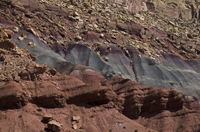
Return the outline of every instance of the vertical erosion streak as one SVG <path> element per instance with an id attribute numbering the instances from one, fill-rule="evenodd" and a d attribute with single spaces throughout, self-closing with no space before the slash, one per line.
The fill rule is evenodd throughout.
<path id="1" fill-rule="evenodd" d="M 136 70 L 134 66 L 133 65 L 133 61 L 131 59 L 130 63 L 131 69 L 132 67 L 133 74 L 135 78 L 136 82 L 139 82 L 137 77 L 136 74 Z"/>

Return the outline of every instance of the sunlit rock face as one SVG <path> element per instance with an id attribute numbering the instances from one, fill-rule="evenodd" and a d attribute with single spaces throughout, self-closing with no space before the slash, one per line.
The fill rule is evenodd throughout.
<path id="1" fill-rule="evenodd" d="M 177 18 L 188 19 L 195 18 L 199 18 L 199 8 L 200 10 L 197 0 L 143 0 L 139 1 L 135 0 L 111 0 L 114 2 L 118 4 L 120 4 L 130 11 L 136 12 L 141 11 L 145 11 L 156 12 L 164 16 L 174 17 Z"/>
<path id="2" fill-rule="evenodd" d="M 168 0 L 153 0 L 150 2 L 146 2 L 147 4 L 148 9 L 149 9 L 151 5 L 152 6 L 151 4 L 153 4 L 155 8 L 155 12 L 156 11 L 162 14 L 166 14 L 167 16 L 186 19 L 197 18 L 198 18 L 198 12 L 199 8 L 197 2 L 198 1 L 192 0 L 188 1 L 184 0 L 174 0 L 176 1 Z"/>
<path id="3" fill-rule="evenodd" d="M 118 4 L 121 4 L 122 5 L 127 9 L 131 11 L 137 12 L 140 11 L 147 11 L 147 7 L 145 1 L 146 0 L 137 1 L 139 0 L 111 0 L 114 2 Z"/>

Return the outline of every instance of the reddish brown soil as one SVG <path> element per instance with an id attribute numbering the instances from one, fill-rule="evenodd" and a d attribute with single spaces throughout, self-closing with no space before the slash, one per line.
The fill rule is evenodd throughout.
<path id="1" fill-rule="evenodd" d="M 163 132 L 175 132 L 179 131 L 184 132 L 200 131 L 200 120 L 199 105 L 194 99 L 184 98 L 183 94 L 177 90 L 165 89 L 158 89 L 150 87 L 146 87 L 130 80 L 117 77 L 107 80 L 98 72 L 91 69 L 77 68 L 68 76 L 58 73 L 53 69 L 48 68 L 45 66 L 34 63 L 35 58 L 28 53 L 26 49 L 22 50 L 17 47 L 11 40 L 13 33 L 11 30 L 5 29 L 0 31 L 0 113 L 0 131 L 7 132 L 37 132 L 48 131 L 47 124 L 42 120 L 44 115 L 51 114 L 53 119 L 62 124 L 61 131 L 66 132 L 154 132 L 158 131 Z M 89 45 L 98 41 L 117 46 L 126 51 L 126 46 L 131 46 L 130 41 L 139 42 L 140 48 L 134 45 L 137 50 L 145 55 L 146 48 L 153 53 L 157 50 L 162 52 L 175 54 L 184 59 L 199 59 L 199 45 L 195 45 L 193 40 L 183 39 L 171 33 L 151 28 L 144 27 L 133 22 L 124 23 L 111 21 L 107 22 L 101 17 L 88 16 L 82 13 L 81 18 L 86 18 L 87 21 L 81 26 L 77 28 L 82 38 L 81 43 L 88 45 L 96 51 L 98 47 Z M 63 45 L 63 53 L 68 46 L 68 42 L 75 41 L 77 31 L 70 27 L 76 26 L 77 22 L 71 21 L 69 17 L 73 15 L 74 12 L 59 7 L 38 2 L 34 0 L 1 0 L 0 22 L 4 28 L 8 28 L 13 30 L 17 27 L 24 29 L 33 28 L 42 39 L 48 42 L 49 46 L 56 49 L 56 45 L 52 45 L 58 41 Z M 87 24 L 97 24 L 100 28 L 96 31 L 91 31 Z M 72 116 L 79 116 L 80 120 L 77 122 L 72 121 Z M 113 37 L 113 30 L 117 30 L 118 34 Z M 148 43 L 147 47 L 144 47 L 144 42 Z M 128 33 L 122 36 L 122 31 Z M 105 35 L 100 37 L 101 32 Z M 99 47 L 101 43 L 96 43 Z M 180 43 L 182 47 L 177 47 Z M 77 128 L 72 127 L 75 124 Z M 69 27 L 67 29 L 62 27 Z"/>

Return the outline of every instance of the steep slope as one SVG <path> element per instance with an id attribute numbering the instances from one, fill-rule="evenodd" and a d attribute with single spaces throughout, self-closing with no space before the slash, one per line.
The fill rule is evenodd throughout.
<path id="1" fill-rule="evenodd" d="M 2 11 L 1 15 L 5 18 L 1 19 L 2 27 L 6 27 L 15 30 L 19 29 L 18 25 L 22 29 L 27 30 L 28 32 L 19 30 L 13 37 L 14 42 L 21 48 L 27 48 L 32 55 L 36 57 L 36 62 L 40 64 L 45 64 L 49 67 L 53 68 L 62 73 L 69 74 L 78 65 L 83 65 L 88 66 L 102 73 L 108 80 L 115 75 L 134 80 L 147 86 L 151 86 L 159 88 L 172 88 L 180 90 L 187 95 L 192 95 L 199 100 L 199 74 L 193 66 L 187 64 L 185 61 L 193 59 L 199 60 L 199 31 L 197 30 L 199 25 L 196 21 L 168 18 L 146 12 L 137 13 L 133 15 L 121 6 L 107 1 L 101 2 L 94 2 L 91 6 L 89 2 L 83 3 L 77 1 L 73 1 L 64 3 L 61 1 L 56 3 L 52 2 L 41 2 L 33 1 L 29 2 L 21 1 L 21 3 L 12 1 L 8 2 L 12 5 L 11 9 L 6 7 L 6 1 L 1 1 L 2 9 L 6 9 L 9 15 Z M 77 42 L 87 46 L 72 45 Z M 33 35 L 39 36 L 43 41 L 40 40 Z M 64 5 L 68 8 L 59 8 Z M 25 10 L 26 14 L 22 15 Z M 193 62 L 198 64 L 198 61 Z M 11 20 L 3 19 L 6 18 Z M 15 21 L 16 23 L 10 21 Z M 48 46 L 52 48 L 51 50 Z M 56 55 L 53 51 L 57 53 Z"/>
<path id="2" fill-rule="evenodd" d="M 0 3 L 0 27 L 4 30 L 0 30 L 0 58 L 1 66 L 0 84 L 1 115 L 0 122 L 2 131 L 49 131 L 53 129 L 59 129 L 53 131 L 112 131 L 116 132 L 127 131 L 162 131 L 166 132 L 171 131 L 199 131 L 199 107 L 200 91 L 199 61 L 200 47 L 198 13 L 198 2 L 192 1 L 166 1 L 160 0 L 148 2 L 140 1 L 76 1 L 72 0 L 68 1 L 24 0 L 2 0 Z M 171 15 L 176 18 L 165 17 Z M 137 5 L 131 7 L 131 3 Z M 143 11 L 141 12 L 131 12 L 133 11 Z"/>
<path id="3" fill-rule="evenodd" d="M 84 71 L 84 82 L 88 82 L 90 83 L 84 83 L 75 77 L 72 77 L 81 74 L 76 72 L 71 76 L 61 75 L 54 70 L 50 69 L 43 65 L 39 65 L 32 61 L 32 55 L 28 54 L 26 50 L 20 50 L 12 41 L 7 38 L 8 36 L 5 32 L 1 30 L 1 41 L 0 45 L 1 49 L 1 76 L 0 97 L 1 103 L 0 107 L 1 109 L 0 114 L 2 115 L 0 121 L 1 127 L 1 131 L 36 131 L 47 130 L 45 123 L 42 122 L 42 117 L 46 114 L 52 114 L 54 119 L 63 124 L 62 131 L 73 131 L 72 128 L 84 131 L 107 131 L 111 130 L 116 131 L 130 131 L 134 129 L 145 131 L 150 130 L 129 119 L 120 113 L 119 113 L 123 108 L 123 99 L 117 97 L 117 95 L 110 88 L 101 86 L 100 82 L 105 80 L 101 74 L 95 73 L 95 71 Z M 78 126 L 75 127 L 71 119 L 72 116 L 80 116 L 80 122 L 74 123 Z M 95 77 L 97 81 L 91 82 L 92 80 L 89 76 Z M 103 126 L 99 125 L 103 122 Z"/>
<path id="4" fill-rule="evenodd" d="M 51 127 L 44 122 L 47 117 L 57 122 L 62 123 L 62 125 L 52 124 L 60 129 L 54 131 L 114 131 L 118 132 L 125 131 L 150 131 L 154 130 L 165 131 L 174 131 L 178 129 L 189 130 L 196 130 L 200 127 L 196 127 L 199 121 L 199 116 L 198 107 L 194 110 L 189 110 L 188 108 L 195 109 L 188 103 L 187 108 L 181 92 L 176 90 L 158 89 L 144 86 L 128 79 L 124 79 L 119 77 L 114 77 L 108 81 L 99 72 L 86 68 L 80 68 L 73 69 L 70 76 L 66 76 L 56 72 L 54 69 L 48 68 L 44 65 L 39 65 L 34 62 L 35 58 L 25 50 L 20 50 L 7 36 L 12 36 L 13 31 L 6 29 L 0 31 L 1 37 L 0 45 L 1 55 L 1 74 L 0 97 L 1 103 L 0 105 L 2 118 L 0 119 L 1 129 L 3 131 L 47 131 L 51 130 Z M 144 124 L 150 120 L 153 122 L 159 122 L 158 117 L 163 117 L 163 112 L 168 114 L 172 119 L 174 114 L 178 117 L 174 118 L 178 121 L 178 124 L 171 127 L 159 125 L 154 125 L 150 123 Z M 186 119 L 195 118 L 196 122 L 191 125 L 186 125 L 180 120 L 182 113 L 184 113 L 184 118 Z M 173 121 L 169 121 L 169 124 L 173 124 Z M 183 128 L 179 128 L 179 125 L 184 126 Z M 154 114 L 149 118 L 150 114 Z"/>

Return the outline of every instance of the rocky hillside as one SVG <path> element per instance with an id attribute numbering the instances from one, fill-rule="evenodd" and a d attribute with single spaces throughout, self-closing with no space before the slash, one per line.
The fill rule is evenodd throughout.
<path id="1" fill-rule="evenodd" d="M 199 68 L 200 62 L 199 12 L 198 1 L 168 1 L 164 0 L 150 1 L 138 1 L 134 0 L 126 1 L 115 0 L 111 1 L 103 0 L 82 0 L 78 1 L 72 0 L 50 0 L 0 0 L 0 64 L 1 71 L 0 78 L 0 118 L 0 131 L 16 132 L 60 131 L 97 132 L 149 132 L 158 131 L 162 132 L 193 131 L 200 131 L 199 105 L 200 93 L 200 72 Z"/>

